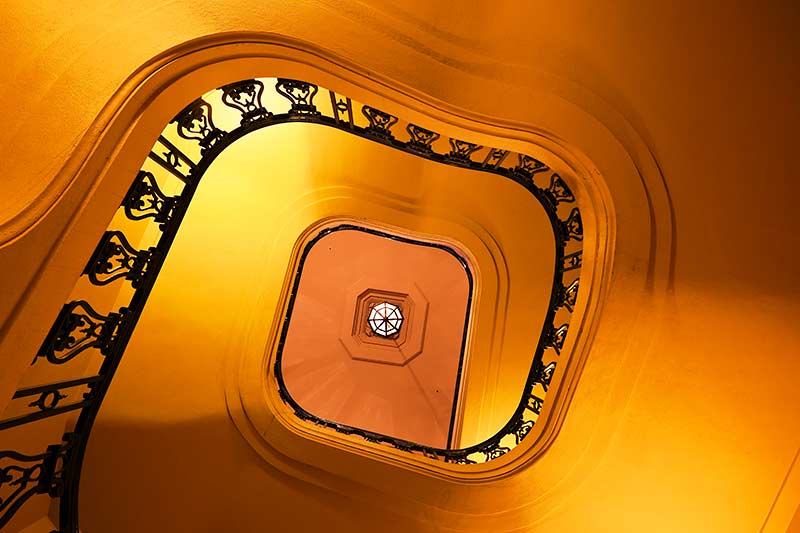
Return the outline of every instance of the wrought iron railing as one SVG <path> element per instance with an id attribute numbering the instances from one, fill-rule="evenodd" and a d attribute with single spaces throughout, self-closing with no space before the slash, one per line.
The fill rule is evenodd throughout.
<path id="1" fill-rule="evenodd" d="M 75 376 L 47 385 L 19 389 L 12 399 L 25 401 L 23 412 L 0 421 L 2 431 L 73 411 L 77 413 L 75 424 L 57 443 L 43 446 L 44 452 L 30 454 L 10 450 L 0 451 L 0 528 L 4 527 L 24 503 L 38 493 L 59 499 L 59 533 L 78 532 L 78 488 L 85 449 L 98 411 L 198 185 L 207 168 L 227 146 L 251 132 L 271 125 L 297 122 L 329 126 L 435 162 L 496 174 L 517 182 L 538 200 L 550 219 L 555 243 L 555 273 L 547 315 L 520 403 L 504 427 L 492 438 L 463 450 L 437 449 L 320 419 L 303 410 L 281 386 L 281 394 L 299 418 L 350 435 L 434 459 L 465 465 L 501 457 L 525 438 L 538 418 L 567 334 L 569 318 L 576 304 L 582 256 L 583 223 L 573 195 L 565 181 L 544 163 L 528 155 L 451 138 L 445 143 L 439 134 L 367 105 L 358 106 L 349 98 L 307 82 L 287 79 L 275 79 L 273 100 L 283 102 L 270 110 L 264 105 L 266 86 L 264 80 L 249 79 L 226 85 L 193 102 L 175 116 L 154 145 L 147 159 L 157 165 L 147 171 L 148 161 L 136 175 L 120 207 L 126 219 L 157 224 L 160 234 L 155 245 L 138 250 L 122 230 L 106 230 L 82 273 L 92 285 L 113 287 L 128 282 L 133 293 L 127 305 L 105 313 L 85 300 L 70 301 L 61 309 L 32 364 L 62 365 L 90 351 L 103 357 L 98 371 L 88 376 Z M 212 115 L 214 108 L 237 111 L 239 122 L 227 131 L 216 125 Z M 180 181 L 180 190 L 175 194 L 166 194 L 163 184 L 170 177 Z M 279 368 L 275 375 L 281 384 Z"/>

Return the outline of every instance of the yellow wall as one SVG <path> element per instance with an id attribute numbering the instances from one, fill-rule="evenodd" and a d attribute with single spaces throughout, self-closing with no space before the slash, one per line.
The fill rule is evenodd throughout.
<path id="1" fill-rule="evenodd" d="M 792 3 L 744 3 L 724 8 L 713 2 L 552 3 L 521 8 L 519 2 L 491 2 L 454 9 L 446 4 L 306 1 L 296 2 L 216 2 L 129 3 L 86 2 L 74 10 L 53 2 L 4 4 L 1 44 L 6 55 L 0 97 L 4 126 L 0 132 L 4 176 L 0 183 L 0 318 L 0 365 L 11 370 L 1 376 L 2 406 L 20 380 L 19 349 L 37 345 L 83 266 L 42 271 L 33 310 L 19 299 L 90 186 L 93 168 L 77 172 L 92 146 L 80 138 L 97 139 L 115 107 L 104 108 L 127 77 L 162 51 L 196 37 L 242 29 L 296 36 L 350 60 L 379 78 L 388 77 L 428 102 L 442 102 L 527 129 L 572 122 L 575 117 L 556 114 L 563 99 L 597 119 L 643 170 L 651 156 L 661 169 L 674 211 L 673 267 L 644 277 L 643 297 L 610 291 L 591 351 L 561 431 L 548 451 L 525 471 L 464 499 L 458 513 L 447 513 L 457 489 L 443 484 L 429 501 L 383 501 L 382 505 L 365 505 L 375 494 L 342 482 L 323 490 L 278 472 L 244 446 L 230 424 L 223 431 L 199 414 L 168 432 L 156 427 L 140 433 L 132 420 L 110 420 L 91 445 L 87 495 L 82 502 L 88 531 L 118 530 L 120 517 L 161 521 L 169 531 L 180 531 L 184 518 L 209 516 L 208 532 L 230 519 L 237 531 L 275 519 L 286 530 L 310 531 L 351 529 L 413 531 L 723 531 L 785 530 L 800 500 L 800 476 L 795 465 L 800 439 L 798 291 L 793 210 L 800 189 L 791 159 L 797 118 L 797 7 Z M 641 277 L 645 264 L 625 260 L 665 226 L 640 227 L 632 214 L 648 209 L 636 184 L 616 189 L 609 175 L 620 241 L 613 282 Z M 154 460 L 177 465 L 159 484 L 122 485 L 117 491 L 102 490 L 99 482 L 154 469 Z M 589 128 L 573 128 L 566 142 L 581 149 L 602 169 L 615 163 Z M 134 436 L 143 438 L 141 449 L 169 451 L 136 458 L 103 454 Z M 199 441 L 221 451 L 205 471 L 192 470 L 176 458 L 209 461 L 196 450 Z M 224 507 L 198 503 L 207 491 L 225 493 Z M 8 324 L 23 311 L 35 319 L 19 334 Z M 63 253 L 87 258 L 93 238 Z M 125 133 L 118 127 L 103 139 L 111 146 Z M 113 204 L 94 221 L 101 228 L 113 214 Z M 74 176 L 79 180 L 54 204 Z M 125 187 L 99 192 L 111 198 Z M 122 156 L 141 161 L 146 151 Z M 234 496 L 236 485 L 253 489 Z"/>

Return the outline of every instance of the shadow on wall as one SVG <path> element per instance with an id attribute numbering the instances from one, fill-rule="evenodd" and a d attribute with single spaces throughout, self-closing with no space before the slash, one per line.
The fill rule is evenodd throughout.
<path id="1" fill-rule="evenodd" d="M 421 523 L 387 513 L 379 506 L 365 507 L 358 502 L 288 476 L 263 461 L 242 438 L 227 417 L 209 417 L 176 424 L 166 424 L 137 421 L 126 422 L 102 420 L 102 413 L 90 438 L 81 484 L 81 526 L 84 533 L 140 533 L 146 531 L 154 533 L 249 532 L 253 531 L 318 532 L 323 519 L 328 532 L 378 531 L 390 533 L 441 531 Z"/>

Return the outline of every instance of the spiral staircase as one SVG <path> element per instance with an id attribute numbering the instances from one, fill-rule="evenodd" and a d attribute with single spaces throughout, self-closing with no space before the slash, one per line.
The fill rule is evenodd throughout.
<path id="1" fill-rule="evenodd" d="M 0 526 L 3 532 L 360 531 L 793 531 L 800 528 L 799 420 L 796 258 L 791 133 L 797 117 L 796 8 L 789 3 L 742 3 L 722 13 L 712 2 L 598 5 L 445 4 L 311 1 L 294 2 L 185 2 L 138 5 L 89 2 L 71 14 L 53 2 L 2 6 L 7 75 L 2 82 L 4 175 L 0 208 Z"/>

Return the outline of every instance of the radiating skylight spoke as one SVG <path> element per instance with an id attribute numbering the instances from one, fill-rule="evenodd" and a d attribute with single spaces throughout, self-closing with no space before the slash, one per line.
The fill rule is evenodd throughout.
<path id="1" fill-rule="evenodd" d="M 403 317 L 399 307 L 389 302 L 382 302 L 372 307 L 369 314 L 368 321 L 370 328 L 374 333 L 383 337 L 389 337 L 398 333 L 402 325 Z"/>

